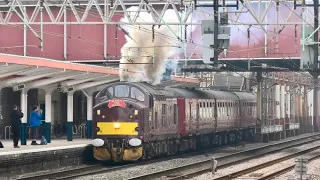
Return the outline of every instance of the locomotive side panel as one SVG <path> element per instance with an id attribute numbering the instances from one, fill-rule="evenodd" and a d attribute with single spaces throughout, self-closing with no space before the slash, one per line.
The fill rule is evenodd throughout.
<path id="1" fill-rule="evenodd" d="M 178 125 L 177 116 L 174 115 L 176 114 L 174 111 L 176 105 L 176 101 L 177 100 L 173 99 L 172 100 L 162 101 L 155 101 L 154 104 L 153 113 L 153 117 L 151 121 L 151 125 L 150 132 L 151 135 L 149 140 L 153 140 L 158 139 L 156 140 L 161 140 L 169 138 L 176 138 L 178 135 Z"/>

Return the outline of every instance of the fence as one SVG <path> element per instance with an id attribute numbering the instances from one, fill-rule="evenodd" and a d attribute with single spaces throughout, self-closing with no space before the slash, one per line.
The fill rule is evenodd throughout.
<path id="1" fill-rule="evenodd" d="M 87 129 L 86 124 L 82 124 L 80 125 L 74 125 L 73 128 L 73 135 L 78 136 L 80 137 L 78 138 L 86 138 L 86 133 Z"/>
<path id="2" fill-rule="evenodd" d="M 72 129 L 73 133 L 73 134 L 75 137 L 76 138 L 86 138 L 87 127 L 86 124 L 83 124 L 79 125 L 74 125 Z M 11 126 L 5 126 L 5 128 L 4 133 L 5 131 L 4 139 L 12 139 L 12 130 Z M 31 129 L 28 125 L 26 130 L 27 134 L 27 139 L 30 139 L 31 131 Z M 54 126 L 51 126 L 51 135 L 54 135 Z M 44 133 L 44 126 L 39 127 L 42 128 Z"/>

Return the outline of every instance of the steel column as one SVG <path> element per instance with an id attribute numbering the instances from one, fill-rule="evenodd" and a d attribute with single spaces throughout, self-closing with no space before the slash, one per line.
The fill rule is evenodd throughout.
<path id="1" fill-rule="evenodd" d="M 68 141 L 72 141 L 73 139 L 73 93 L 75 92 L 68 92 L 67 99 L 67 139 Z"/>
<path id="2" fill-rule="evenodd" d="M 92 106 L 93 108 L 93 100 L 92 95 L 88 95 L 87 98 L 87 139 L 92 139 L 92 121 L 93 115 L 92 117 L 93 112 L 91 111 L 93 111 Z"/>
<path id="3" fill-rule="evenodd" d="M 51 143 L 51 126 L 52 118 L 51 120 L 52 112 L 52 93 L 50 92 L 46 92 L 45 95 L 45 112 L 46 110 L 45 115 L 45 137 L 47 141 L 47 143 Z"/>
<path id="4" fill-rule="evenodd" d="M 21 119 L 21 145 L 26 145 L 27 143 L 27 134 L 26 130 L 27 132 L 26 126 L 27 128 L 27 90 L 23 90 L 25 89 L 21 90 L 21 100 L 20 109 L 24 115 Z"/>
<path id="5" fill-rule="evenodd" d="M 318 82 L 319 84 L 318 75 L 319 77 L 318 68 L 319 70 L 318 61 L 318 44 L 315 44 L 314 47 L 314 72 L 315 70 L 314 79 L 314 95 L 313 106 L 314 110 L 313 114 L 314 118 L 313 120 L 314 128 L 314 132 L 318 132 L 318 92 Z M 314 28 L 316 29 L 318 29 L 319 25 L 319 13 L 318 9 L 319 4 L 319 0 L 314 0 Z M 314 42 L 318 42 L 318 30 L 316 30 L 314 33 Z"/>
<path id="6" fill-rule="evenodd" d="M 63 12 L 64 19 L 63 23 L 64 29 L 64 37 L 63 35 L 64 39 L 64 59 L 67 60 L 67 23 L 66 25 L 67 21 L 67 12 L 66 7 L 65 5 L 63 10 L 64 14 Z"/>
<path id="7" fill-rule="evenodd" d="M 24 24 L 23 33 L 23 55 L 26 56 L 27 54 L 27 45 L 26 47 L 27 41 L 27 28 L 26 24 Z M 28 9 L 25 7 L 24 6 L 24 11 L 27 12 L 26 10 Z M 26 21 L 26 17 L 24 14 L 24 18 Z"/>
<path id="8" fill-rule="evenodd" d="M 218 37 L 219 19 L 218 20 L 219 14 L 219 2 L 218 0 L 214 0 L 214 10 L 213 8 L 214 12 L 214 66 L 218 67 L 219 62 L 218 57 L 219 59 L 218 55 L 219 55 L 218 51 L 219 45 Z"/>

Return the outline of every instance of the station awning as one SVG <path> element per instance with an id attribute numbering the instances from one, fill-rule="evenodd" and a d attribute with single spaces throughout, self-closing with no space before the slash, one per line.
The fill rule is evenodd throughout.
<path id="1" fill-rule="evenodd" d="M 0 53 L 0 88 L 8 87 L 12 87 L 16 90 L 38 88 L 42 88 L 47 86 L 60 88 L 62 91 L 75 90 L 80 90 L 102 85 L 112 82 L 119 81 L 119 69 L 117 68 L 99 66 L 76 63 L 48 59 L 35 57 L 29 57 L 5 54 Z M 191 83 L 199 83 L 199 80 L 190 78 L 172 76 L 172 80 L 180 82 Z"/>

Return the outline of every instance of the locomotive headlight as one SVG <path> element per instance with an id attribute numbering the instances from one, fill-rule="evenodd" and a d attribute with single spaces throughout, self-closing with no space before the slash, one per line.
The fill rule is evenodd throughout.
<path id="1" fill-rule="evenodd" d="M 134 113 L 135 116 L 139 115 L 138 114 L 138 110 L 135 110 Z"/>
<path id="2" fill-rule="evenodd" d="M 104 144 L 104 140 L 97 138 L 98 139 L 94 139 L 92 142 L 92 145 L 96 147 L 102 147 Z"/>
<path id="3" fill-rule="evenodd" d="M 143 142 L 139 139 L 137 138 L 133 138 L 129 140 L 129 144 L 134 147 L 140 146 L 142 143 Z"/>
<path id="4" fill-rule="evenodd" d="M 119 129 L 120 127 L 120 123 L 116 123 L 118 122 L 114 123 L 114 127 L 115 129 Z"/>

